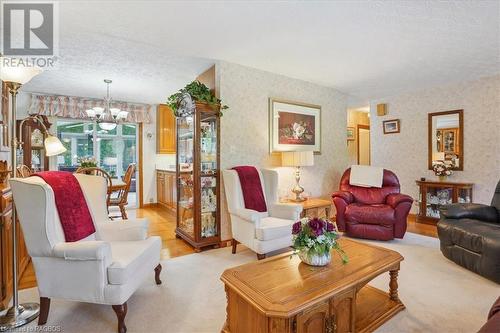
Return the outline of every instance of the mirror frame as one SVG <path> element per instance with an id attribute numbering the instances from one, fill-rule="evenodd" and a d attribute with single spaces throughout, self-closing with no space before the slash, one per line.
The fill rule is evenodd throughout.
<path id="1" fill-rule="evenodd" d="M 451 170 L 463 171 L 464 161 L 464 134 L 463 113 L 463 109 L 459 109 L 461 110 L 441 111 L 443 112 L 428 113 L 428 169 L 432 171 L 432 134 L 433 136 L 432 129 L 432 117 L 436 116 L 454 114 L 459 114 L 459 132 L 460 130 L 459 142 L 460 150 L 458 155 L 460 163 L 458 167 L 455 167 Z"/>

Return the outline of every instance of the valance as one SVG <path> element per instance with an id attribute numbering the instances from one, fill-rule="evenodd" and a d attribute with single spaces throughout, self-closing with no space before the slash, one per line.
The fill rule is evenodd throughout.
<path id="1" fill-rule="evenodd" d="M 97 99 L 80 97 L 56 95 L 51 95 L 31 93 L 31 102 L 28 111 L 29 114 L 38 114 L 42 115 L 76 119 L 91 119 L 86 115 L 86 110 L 95 107 L 105 107 L 103 99 Z M 152 105 L 146 104 L 117 101 L 112 101 L 110 107 L 114 107 L 129 113 L 125 122 L 136 123 L 151 123 L 151 113 Z M 111 116 L 108 111 L 104 120 L 111 120 Z"/>

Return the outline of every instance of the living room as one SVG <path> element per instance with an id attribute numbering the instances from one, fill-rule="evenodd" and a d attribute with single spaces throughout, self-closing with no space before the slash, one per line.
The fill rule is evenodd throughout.
<path id="1" fill-rule="evenodd" d="M 231 2 L 132 1 L 44 2 L 53 6 L 54 51 L 56 62 L 38 62 L 37 67 L 8 63 L 4 59 L 29 59 L 12 46 L 18 37 L 2 45 L 2 129 L 0 148 L 0 175 L 18 170 L 2 183 L 1 280 L 1 329 L 46 329 L 72 332 L 318 332 L 499 332 L 500 323 L 500 252 L 499 248 L 500 112 L 500 1 L 489 1 Z M 1 2 L 14 30 L 18 11 L 30 9 L 45 14 L 43 7 L 12 7 L 17 1 Z M 44 42 L 45 35 L 36 29 L 31 32 Z M 18 213 L 12 215 L 12 197 Z"/>

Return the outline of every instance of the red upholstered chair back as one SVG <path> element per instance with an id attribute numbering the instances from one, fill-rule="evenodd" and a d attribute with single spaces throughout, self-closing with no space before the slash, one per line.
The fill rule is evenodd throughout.
<path id="1" fill-rule="evenodd" d="M 340 190 L 350 192 L 354 196 L 355 202 L 366 204 L 381 204 L 385 203 L 387 195 L 394 193 L 400 193 L 400 186 L 399 181 L 397 177 L 392 171 L 384 169 L 383 180 L 382 188 L 352 186 L 349 184 L 350 174 L 351 169 L 349 167 L 344 173 L 341 179 L 340 184 Z"/>

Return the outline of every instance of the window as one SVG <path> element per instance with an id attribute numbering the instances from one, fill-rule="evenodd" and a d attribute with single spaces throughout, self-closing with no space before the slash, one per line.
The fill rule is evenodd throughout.
<path id="1" fill-rule="evenodd" d="M 75 172 L 79 165 L 79 159 L 85 157 L 94 157 L 99 167 L 107 171 L 112 178 L 120 178 L 124 175 L 129 164 L 133 163 L 137 163 L 137 124 L 121 124 L 112 130 L 102 130 L 99 125 L 89 121 L 75 121 L 64 119 L 57 120 L 57 132 L 63 144 L 68 149 L 65 153 L 58 156 L 57 164 L 59 170 Z M 135 192 L 135 175 L 133 178 L 130 192 Z"/>

